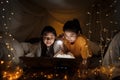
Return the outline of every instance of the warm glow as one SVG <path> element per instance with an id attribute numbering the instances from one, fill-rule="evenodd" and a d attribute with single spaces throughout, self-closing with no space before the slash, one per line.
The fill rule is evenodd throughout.
<path id="1" fill-rule="evenodd" d="M 8 57 L 11 57 L 11 55 L 8 55 Z"/>
<path id="2" fill-rule="evenodd" d="M 5 61 L 1 61 L 1 64 L 5 63 L 3 62 Z"/>
<path id="3" fill-rule="evenodd" d="M 64 80 L 67 80 L 68 79 L 66 74 L 64 77 Z"/>
<path id="4" fill-rule="evenodd" d="M 16 67 L 16 69 L 15 70 L 11 72 L 12 71 L 3 71 L 3 79 L 12 80 L 16 80 L 22 75 L 23 71 L 20 67 Z"/>
<path id="5" fill-rule="evenodd" d="M 62 45 L 64 43 L 60 40 L 58 40 L 57 43 L 58 45 Z"/>
<path id="6" fill-rule="evenodd" d="M 111 75 L 113 71 L 115 68 L 114 66 L 110 66 L 106 67 L 102 66 L 100 69 L 100 70 L 103 74 L 110 75 Z"/>

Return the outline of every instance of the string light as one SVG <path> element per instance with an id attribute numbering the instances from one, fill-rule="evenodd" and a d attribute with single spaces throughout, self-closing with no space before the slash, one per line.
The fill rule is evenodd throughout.
<path id="1" fill-rule="evenodd" d="M 86 13 L 89 15 L 91 15 L 91 13 L 89 12 Z"/>
<path id="2" fill-rule="evenodd" d="M 5 29 L 8 29 L 8 27 L 5 27 Z"/>
<path id="3" fill-rule="evenodd" d="M 3 8 L 2 11 L 5 11 L 5 8 Z"/>
<path id="4" fill-rule="evenodd" d="M 5 63 L 3 62 L 5 61 L 1 61 L 1 64 Z"/>
<path id="5" fill-rule="evenodd" d="M 117 10 L 114 10 L 114 13 L 117 13 Z"/>
<path id="6" fill-rule="evenodd" d="M 89 22 L 85 25 L 88 26 L 88 39 L 91 39 L 91 34 L 92 32 L 90 26 L 91 28 L 91 15 L 92 15 L 90 11 L 88 11 L 87 14 L 89 17 Z M 91 33 L 90 34 L 90 32 L 91 32 Z"/>
<path id="7" fill-rule="evenodd" d="M 99 14 L 101 13 L 97 11 L 96 13 Z"/>
<path id="8" fill-rule="evenodd" d="M 2 21 L 2 29 L 4 32 L 0 37 L 2 40 L 5 46 L 6 45 L 5 49 L 6 48 L 7 49 L 6 52 L 7 56 L 9 61 L 8 62 L 6 61 L 1 61 L 1 64 L 5 63 L 6 66 L 4 67 L 8 70 L 4 71 L 3 69 L 3 75 L 2 73 L 3 77 L 4 80 L 4 78 L 8 80 L 13 80 L 14 79 L 15 80 L 19 78 L 22 73 L 22 70 L 17 67 L 16 67 L 15 71 L 13 68 L 12 72 L 13 71 L 12 73 L 11 70 L 9 68 L 13 67 L 14 66 L 15 67 L 17 65 L 14 64 L 14 60 L 17 58 L 13 55 L 16 53 L 15 49 L 14 49 L 12 44 L 11 41 L 11 40 L 15 40 L 14 39 L 12 35 L 8 30 L 8 25 L 10 22 L 12 18 L 11 17 L 12 16 L 16 13 L 12 12 L 10 12 L 11 9 L 9 8 L 11 8 L 9 4 L 9 0 L 7 0 L 4 2 L 1 1 L 0 3 L 3 4 L 2 8 L 1 9 L 1 13 L 2 17 L 1 15 Z M 8 17 L 9 15 L 10 17 Z M 7 39 L 9 40 L 6 40 Z"/>
<path id="9" fill-rule="evenodd" d="M 11 20 L 10 16 L 8 19 L 9 20 Z"/>
<path id="10" fill-rule="evenodd" d="M 16 67 L 14 71 L 3 71 L 3 79 L 12 80 L 16 80 L 22 75 L 23 71 L 20 67 Z"/>
<path id="11" fill-rule="evenodd" d="M 117 59 L 120 60 L 120 57 Z"/>
<path id="12" fill-rule="evenodd" d="M 116 26 L 118 23 L 116 20 L 115 22 Z"/>
<path id="13" fill-rule="evenodd" d="M 90 26 L 89 27 L 88 33 L 91 33 L 88 35 L 91 36 L 92 31 L 90 27 L 91 26 L 91 17 L 89 23 L 86 24 L 86 26 Z M 54 74 L 48 75 L 50 74 L 44 74 L 42 71 L 41 74 L 42 75 L 47 78 L 51 78 L 53 75 Z M 13 47 L 12 49 L 12 45 L 11 47 L 9 42 L 7 43 L 6 43 L 8 50 L 9 48 L 12 52 L 14 49 Z M 18 71 L 17 71 L 13 74 L 17 74 L 15 75 L 11 75 L 13 76 L 12 77 L 15 76 L 13 77 L 18 78 L 18 75 L 21 71 L 20 72 Z M 6 71 L 4 73 L 4 78 L 6 74 L 7 78 L 8 77 L 10 77 L 11 78 L 9 79 L 14 79 L 12 78 L 11 77 L 9 74 L 9 76 L 8 75 Z M 107 32 L 108 30 L 106 28 L 102 28 L 103 32 Z M 7 32 L 4 33 L 11 37 L 13 36 Z M 94 72 L 95 75 L 97 75 L 97 73 L 98 69 L 97 68 Z M 103 36 L 101 36 L 100 39 L 102 41 L 104 41 Z M 35 76 L 40 76 L 38 75 L 37 75 L 35 72 L 33 75 L 33 78 Z M 90 16 L 91 16 L 93 15 L 89 12 L 86 13 Z M 98 21 L 100 20 L 96 21 L 96 22 L 98 25 L 101 21 L 102 20 Z M 101 13 L 97 11 L 96 13 L 99 15 L 101 15 Z M 11 20 L 13 18 L 9 17 L 8 20 Z M 10 14 L 12 15 L 16 14 L 12 12 Z M 108 15 L 110 14 L 106 14 L 106 17 L 110 16 Z M 2 16 L 3 20 L 6 16 Z M 2 11 L 5 11 L 5 8 L 3 8 Z M 117 11 L 118 10 L 114 10 L 115 14 Z M 99 60 L 100 64 L 102 61 L 103 60 Z M 6 29 L 8 29 L 8 27 L 3 27 Z M 9 1 L 7 0 L 6 3 L 9 3 Z M 107 40 L 110 40 L 108 39 L 110 38 L 106 37 Z M 113 5 L 110 5 L 110 7 L 113 7 Z M 118 24 L 118 22 L 115 22 L 115 24 Z M 8 57 L 11 57 L 11 55 L 8 55 Z M 118 2 L 115 0 L 114 3 Z M 92 5 L 93 8 L 95 5 Z M 1 36 L 0 36 L 1 39 L 3 37 Z M 113 69 L 110 69 L 111 72 Z M 56 76 L 59 76 L 57 73 Z M 65 75 L 66 79 L 67 77 L 66 76 L 68 75 Z M 25 80 L 27 77 L 24 77 Z M 8 24 L 3 25 L 5 26 Z M 3 4 L 3 2 L 0 3 Z M 11 39 L 14 40 L 14 38 Z M 12 58 L 15 59 L 15 57 Z M 120 61 L 120 56 L 119 59 Z M 111 21 L 110 22 L 111 24 Z M 113 24 L 113 21 L 112 22 Z M 100 35 L 101 35 L 101 34 L 100 33 Z M 91 37 L 89 37 L 89 38 L 90 38 Z M 2 61 L 2 63 L 3 63 L 3 62 Z M 13 73 L 10 73 L 11 74 Z"/>
<path id="14" fill-rule="evenodd" d="M 107 17 L 110 15 L 106 14 L 106 18 Z"/>
<path id="15" fill-rule="evenodd" d="M 11 55 L 8 55 L 8 57 L 11 57 Z"/>
<path id="16" fill-rule="evenodd" d="M 0 3 L 3 4 L 3 2 Z"/>
<path id="17" fill-rule="evenodd" d="M 117 3 L 117 0 L 114 0 L 114 3 Z"/>
<path id="18" fill-rule="evenodd" d="M 6 3 L 9 3 L 9 1 L 7 0 Z"/>
<path id="19" fill-rule="evenodd" d="M 6 26 L 8 24 L 5 23 L 2 25 Z"/>
<path id="20" fill-rule="evenodd" d="M 10 37 L 13 35 L 9 34 Z"/>
<path id="21" fill-rule="evenodd" d="M 4 37 L 0 36 L 0 40 L 1 39 Z"/>
<path id="22" fill-rule="evenodd" d="M 13 11 L 12 13 L 11 11 L 11 15 L 14 15 Z"/>
<path id="23" fill-rule="evenodd" d="M 113 22 L 114 21 L 110 21 L 111 25 Z"/>
<path id="24" fill-rule="evenodd" d="M 2 16 L 2 18 L 5 18 L 5 16 Z"/>

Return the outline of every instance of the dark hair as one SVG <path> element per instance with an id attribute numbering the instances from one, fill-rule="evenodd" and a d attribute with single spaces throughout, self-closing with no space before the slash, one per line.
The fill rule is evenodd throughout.
<path id="1" fill-rule="evenodd" d="M 82 30 L 79 22 L 78 19 L 72 19 L 74 20 L 70 20 L 65 23 L 63 27 L 63 31 L 71 31 L 77 33 L 75 34 L 80 34 L 78 33 L 82 34 Z"/>
<path id="2" fill-rule="evenodd" d="M 41 33 L 41 37 L 42 36 L 46 33 L 50 32 L 54 34 L 56 37 L 57 35 L 55 29 L 51 26 L 45 26 L 42 31 Z"/>
<path id="3" fill-rule="evenodd" d="M 47 46 L 44 44 L 43 39 L 41 39 L 41 49 L 43 50 L 41 51 L 42 52 L 41 55 L 42 57 L 53 57 L 54 56 L 54 49 L 53 49 L 53 44 L 51 45 L 48 53 L 46 52 L 47 51 Z M 53 33 L 54 35 L 57 36 L 55 29 L 52 26 L 45 26 L 44 29 L 42 30 L 42 32 L 41 32 L 41 36 L 45 35 L 46 33 L 50 32 L 50 33 Z M 42 38 L 42 37 L 41 37 Z M 49 54 L 48 54 L 49 53 Z"/>

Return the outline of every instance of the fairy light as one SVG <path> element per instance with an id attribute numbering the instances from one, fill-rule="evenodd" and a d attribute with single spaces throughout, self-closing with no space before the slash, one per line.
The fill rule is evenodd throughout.
<path id="1" fill-rule="evenodd" d="M 2 25 L 6 26 L 8 24 L 5 23 Z"/>
<path id="2" fill-rule="evenodd" d="M 114 10 L 114 13 L 117 13 L 117 10 Z"/>
<path id="3" fill-rule="evenodd" d="M 118 60 L 120 60 L 120 57 L 118 57 Z"/>
<path id="4" fill-rule="evenodd" d="M 88 11 L 87 14 L 89 17 L 89 22 L 85 25 L 88 26 L 88 38 L 91 39 L 91 33 L 92 35 L 91 26 L 91 12 Z"/>
<path id="5" fill-rule="evenodd" d="M 11 12 L 11 15 L 14 15 L 14 12 Z"/>
<path id="6" fill-rule="evenodd" d="M 3 38 L 0 34 L 0 39 L 2 39 Z"/>
<path id="7" fill-rule="evenodd" d="M 6 3 L 9 3 L 9 1 L 7 0 Z"/>
<path id="8" fill-rule="evenodd" d="M 5 27 L 6 31 L 8 28 L 9 27 Z"/>
<path id="9" fill-rule="evenodd" d="M 6 16 L 2 16 L 3 20 L 5 17 Z"/>
<path id="10" fill-rule="evenodd" d="M 116 21 L 113 23 L 117 25 L 119 23 Z"/>
<path id="11" fill-rule="evenodd" d="M 11 57 L 11 55 L 8 55 L 8 57 Z"/>
<path id="12" fill-rule="evenodd" d="M 96 13 L 99 14 L 101 13 L 97 11 Z"/>
<path id="13" fill-rule="evenodd" d="M 10 25 L 8 25 L 11 21 L 12 20 L 11 16 L 12 16 L 16 13 L 12 12 L 11 11 L 10 6 L 9 2 L 10 4 L 9 0 L 5 0 L 7 1 L 2 1 L 0 2 L 2 5 L 1 12 L 2 16 L 1 14 L 2 24 L 2 29 L 4 32 L 0 37 L 1 38 L 2 38 L 4 42 L 3 42 L 5 46 L 6 44 L 6 50 L 7 48 L 6 53 L 9 53 L 7 55 L 9 62 L 8 60 L 8 64 L 7 61 L 1 61 L 0 63 L 3 64 L 5 63 L 6 66 L 4 67 L 8 70 L 3 70 L 2 76 L 3 74 L 3 79 L 11 80 L 15 80 L 19 78 L 22 74 L 23 71 L 21 71 L 23 70 L 17 67 L 16 67 L 14 71 L 13 69 L 11 73 L 11 71 L 12 70 L 8 69 L 14 66 L 17 66 L 13 64 L 14 62 L 13 61 L 15 60 L 15 56 L 14 55 L 16 51 L 15 50 L 13 47 L 12 43 L 10 42 L 15 39 L 13 37 L 12 35 L 9 31 L 9 27 L 8 26 Z M 10 41 L 5 39 L 12 39 Z"/>
<path id="14" fill-rule="evenodd" d="M 5 11 L 5 8 L 3 8 L 2 11 Z"/>
<path id="15" fill-rule="evenodd" d="M 3 71 L 3 79 L 12 80 L 16 80 L 22 75 L 23 71 L 20 67 L 16 67 L 14 71 L 10 72 L 12 71 Z"/>
<path id="16" fill-rule="evenodd" d="M 110 14 L 106 14 L 106 17 L 110 16 L 108 15 Z"/>
<path id="17" fill-rule="evenodd" d="M 3 4 L 3 2 L 0 3 Z"/>
<path id="18" fill-rule="evenodd" d="M 13 35 L 9 34 L 10 37 Z"/>
<path id="19" fill-rule="evenodd" d="M 5 61 L 1 61 L 1 64 L 5 63 L 3 62 Z"/>
<path id="20" fill-rule="evenodd" d="M 11 20 L 10 16 L 8 19 L 9 20 Z"/>
<path id="21" fill-rule="evenodd" d="M 68 80 L 68 78 L 66 74 L 64 77 L 64 80 Z"/>
<path id="22" fill-rule="evenodd" d="M 2 2 L 4 1 L 1 1 L 1 4 L 3 4 L 2 8 L 1 12 L 2 10 L 1 14 L 2 14 L 1 18 L 2 16 L 2 24 L 3 24 L 2 28 L 5 34 L 4 36 L 9 36 L 10 39 L 14 40 L 13 35 L 12 37 L 12 33 L 11 35 L 8 29 L 8 21 L 6 20 L 11 20 L 11 17 L 7 17 L 12 15 L 13 17 L 14 13 L 15 12 L 9 12 L 11 11 L 10 7 L 9 0 L 5 0 L 7 1 Z M 8 59 L 9 57 L 11 62 L 12 58 L 13 57 L 15 56 L 10 56 L 14 54 L 12 53 L 15 52 L 13 47 L 9 41 L 4 40 L 4 42 L 6 46 L 6 48 L 7 48 L 9 53 L 8 54 Z M 8 13 L 10 14 L 7 14 Z"/>
<path id="23" fill-rule="evenodd" d="M 12 48 L 9 50 L 13 51 L 15 49 Z"/>
<path id="24" fill-rule="evenodd" d="M 12 77 L 14 76 L 14 78 L 17 78 L 18 77 L 18 75 L 21 71 L 20 72 L 18 71 L 14 73 L 14 75 L 12 75 L 12 73 L 10 73 L 10 75 L 9 74 L 7 74 L 7 72 L 4 72 L 5 75 L 8 77 L 10 77 L 10 79 L 9 80 L 11 79 L 12 80 L 13 78 L 11 78 Z M 90 18 L 89 22 L 85 25 L 88 26 L 90 28 L 88 29 L 89 39 L 91 38 L 92 30 L 91 30 L 91 18 Z M 9 50 L 10 49 L 12 51 L 14 50 L 14 48 L 12 48 L 12 46 L 10 46 L 9 42 L 6 44 Z M 47 75 L 42 72 L 41 72 L 41 75 L 45 76 L 45 77 L 50 78 L 52 75 Z M 7 34 L 9 37 L 12 37 L 12 35 L 7 32 L 4 33 Z M 104 41 L 103 36 L 100 37 L 100 39 L 101 41 Z M 4 27 L 5 29 L 8 30 L 8 27 L 6 27 L 7 26 L 7 24 L 6 25 L 4 25 Z M 90 12 L 87 13 L 91 17 L 92 14 Z M 101 20 L 100 21 L 96 21 L 97 24 L 99 24 L 101 22 Z M 14 15 L 16 13 L 12 12 L 9 14 Z M 96 14 L 100 15 L 101 13 L 100 12 L 96 12 Z M 2 16 L 3 19 L 5 19 L 6 18 L 6 16 Z M 109 14 L 106 14 L 106 17 L 109 17 Z M 9 3 L 9 1 L 8 0 L 6 0 L 6 3 Z M 13 18 L 9 17 L 8 20 L 10 20 Z M 3 9 L 2 11 L 5 11 L 6 10 L 6 8 Z M 117 12 L 117 10 L 114 10 L 115 13 Z M 102 60 L 99 60 L 99 62 L 102 62 Z M 37 76 L 37 74 L 34 74 L 34 76 Z M 118 2 L 115 0 L 114 3 Z M 96 74 L 97 69 L 94 73 Z M 113 7 L 113 5 L 110 5 L 111 7 Z M 93 8 L 95 5 L 92 5 Z M 2 36 L 0 36 L 0 38 L 2 38 Z M 107 41 L 109 38 L 107 37 Z M 3 4 L 3 2 L 0 3 Z M 118 24 L 118 22 L 115 23 Z M 102 28 L 102 31 L 103 31 L 103 28 Z M 13 57 L 13 60 L 15 57 Z M 120 57 L 118 58 L 120 60 Z M 111 69 L 111 72 L 113 69 Z M 58 74 L 55 75 L 58 76 Z M 14 38 L 12 40 L 14 40 Z M 99 34 L 102 35 L 102 34 Z M 7 56 L 10 57 L 10 56 Z M 23 77 L 26 78 L 26 77 Z M 113 22 L 112 22 L 113 23 Z M 7 75 L 6 74 L 7 74 Z M 9 75 L 9 76 L 8 75 Z M 12 75 L 12 76 L 11 76 Z"/>

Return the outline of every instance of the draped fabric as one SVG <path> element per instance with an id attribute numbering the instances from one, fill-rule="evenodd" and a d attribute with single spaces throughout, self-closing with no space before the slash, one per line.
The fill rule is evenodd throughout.
<path id="1" fill-rule="evenodd" d="M 115 35 L 109 46 L 104 58 L 103 62 L 103 66 L 107 66 L 106 67 L 113 65 L 111 66 L 115 66 L 115 69 L 113 73 L 113 77 L 120 76 L 120 31 L 119 33 Z"/>
<path id="2" fill-rule="evenodd" d="M 19 41 L 24 41 L 34 37 L 39 37 L 40 33 L 44 26 L 49 25 L 53 26 L 56 30 L 58 34 L 62 33 L 62 28 L 64 24 L 66 21 L 71 19 L 76 18 L 80 21 L 82 29 L 85 35 L 88 36 L 88 26 L 85 24 L 89 22 L 89 17 L 87 14 L 88 11 L 92 11 L 92 6 L 93 6 L 98 3 L 100 3 L 102 7 L 101 7 L 105 12 L 107 8 L 109 11 L 108 6 L 114 1 L 107 0 L 103 1 L 99 0 L 95 1 L 97 0 L 10 0 L 10 6 L 6 7 L 8 8 L 5 14 L 0 13 L 2 14 L 0 15 L 7 15 L 7 17 L 11 17 L 11 22 L 9 22 L 7 24 L 9 28 L 10 33 Z M 98 40 L 99 38 L 99 31 L 95 31 L 96 34 L 93 34 L 94 41 Z M 14 14 L 12 17 L 8 12 L 13 12 Z M 96 27 L 91 25 L 91 29 Z M 96 28 L 96 30 L 98 29 L 100 28 Z"/>

